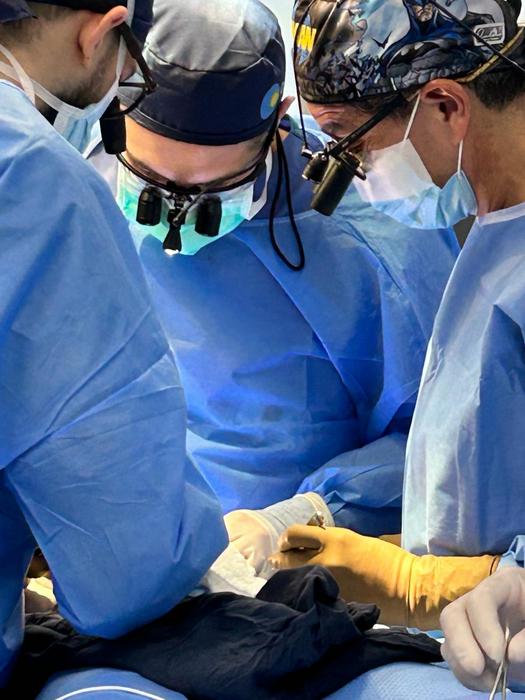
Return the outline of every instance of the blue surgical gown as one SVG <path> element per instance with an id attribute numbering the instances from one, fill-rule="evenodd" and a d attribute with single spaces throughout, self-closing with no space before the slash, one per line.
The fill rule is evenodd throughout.
<path id="1" fill-rule="evenodd" d="M 525 533 L 525 482 L 523 475 L 525 454 L 525 203 L 484 217 L 476 222 L 461 253 L 446 290 L 430 345 L 408 447 L 403 522 L 403 545 L 414 552 L 453 555 L 475 555 L 486 552 L 503 553 L 508 549 L 516 535 Z"/>
<path id="2" fill-rule="evenodd" d="M 176 357 L 187 396 L 189 417 L 188 443 L 191 454 L 221 499 L 224 510 L 262 507 L 312 489 L 324 496 L 338 523 L 370 534 L 398 531 L 406 439 L 427 346 L 438 304 L 459 249 L 452 231 L 412 231 L 364 206 L 355 191 L 350 192 L 330 219 L 311 211 L 312 185 L 300 177 L 306 161 L 300 156 L 301 140 L 292 132 L 284 143 L 291 176 L 295 216 L 305 250 L 306 266 L 301 272 L 289 270 L 277 256 L 270 242 L 268 215 L 277 180 L 274 166 L 269 184 L 267 204 L 256 217 L 194 255 L 168 258 L 148 228 L 132 222 L 132 232 L 160 315 Z M 281 247 L 292 260 L 298 258 L 283 191 L 278 205 L 274 231 Z M 114 173 L 104 167 L 104 158 L 96 151 L 92 161 L 114 182 Z"/>
<path id="3" fill-rule="evenodd" d="M 105 182 L 51 127 L 16 86 L 0 80 L 0 654 L 0 688 L 22 638 L 22 589 L 26 568 L 37 543 L 43 549 L 55 578 L 55 591 L 62 613 L 83 633 L 114 637 L 165 612 L 193 588 L 226 543 L 220 508 L 208 485 L 185 455 L 186 412 L 183 393 L 170 349 L 152 307 L 146 284 L 127 227 Z"/>

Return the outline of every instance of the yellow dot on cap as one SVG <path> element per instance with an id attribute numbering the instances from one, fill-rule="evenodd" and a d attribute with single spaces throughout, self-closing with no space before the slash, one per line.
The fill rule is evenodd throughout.
<path id="1" fill-rule="evenodd" d="M 277 106 L 278 105 L 281 93 L 281 86 L 278 84 L 273 84 L 270 88 L 265 94 L 262 100 L 260 110 L 261 118 L 265 119 L 269 118 L 274 111 Z"/>

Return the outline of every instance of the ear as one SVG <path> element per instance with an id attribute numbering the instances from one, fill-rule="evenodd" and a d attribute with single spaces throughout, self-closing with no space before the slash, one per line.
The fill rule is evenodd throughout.
<path id="1" fill-rule="evenodd" d="M 284 117 L 292 105 L 296 98 L 292 96 L 288 96 L 283 99 L 279 107 L 279 121 Z"/>
<path id="2" fill-rule="evenodd" d="M 111 31 L 124 22 L 128 16 L 128 11 L 126 7 L 122 6 L 116 6 L 103 15 L 98 13 L 88 12 L 84 13 L 86 17 L 79 29 L 78 38 L 78 46 L 82 56 L 82 62 L 86 67 L 92 61 L 104 40 Z"/>
<path id="3" fill-rule="evenodd" d="M 428 112 L 432 118 L 449 127 L 452 133 L 454 143 L 459 144 L 465 137 L 470 120 L 471 112 L 471 98 L 467 89 L 458 82 L 445 79 L 437 79 L 426 84 L 421 90 L 421 104 L 431 108 Z"/>

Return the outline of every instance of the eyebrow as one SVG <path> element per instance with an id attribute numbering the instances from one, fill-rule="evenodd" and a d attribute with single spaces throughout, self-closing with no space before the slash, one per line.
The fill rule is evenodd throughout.
<path id="1" fill-rule="evenodd" d="M 323 127 L 323 131 L 331 138 L 336 141 L 339 141 L 349 135 L 353 131 L 348 131 L 348 128 L 345 128 L 342 123 L 337 120 L 331 120 Z M 363 149 L 365 141 L 363 137 L 357 141 L 351 144 L 348 149 L 353 152 L 358 152 Z M 339 131 L 341 135 L 337 135 L 334 131 Z"/>
<path id="2" fill-rule="evenodd" d="M 210 181 L 207 183 L 198 183 L 182 186 L 185 187 L 200 187 L 204 188 L 216 185 L 228 184 L 231 180 L 242 179 L 243 174 L 247 173 L 252 168 L 256 167 L 261 156 L 261 152 L 256 156 L 251 163 L 239 173 L 239 172 Z M 159 184 L 167 184 L 173 182 L 178 184 L 176 180 L 170 179 L 163 176 L 153 170 L 146 164 L 127 151 L 127 155 L 132 164 L 147 177 L 151 179 L 159 182 Z"/>
<path id="3" fill-rule="evenodd" d="M 133 155 L 127 151 L 127 155 L 132 165 L 133 165 L 146 176 L 154 180 L 163 181 L 167 183 L 171 181 L 170 180 L 151 169 L 149 166 Z"/>
<path id="4" fill-rule="evenodd" d="M 346 136 L 346 133 L 351 133 L 344 129 L 343 125 L 339 121 L 335 120 L 330 120 L 322 127 L 322 131 L 323 131 L 329 136 L 335 140 L 342 138 L 342 136 L 336 134 L 336 132 L 344 132 Z"/>

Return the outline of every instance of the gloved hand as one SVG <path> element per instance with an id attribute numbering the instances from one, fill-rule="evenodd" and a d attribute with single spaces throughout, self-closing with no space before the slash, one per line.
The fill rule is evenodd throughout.
<path id="1" fill-rule="evenodd" d="M 277 569 L 300 567 L 308 564 L 325 566 L 331 571 L 340 586 L 341 594 L 346 600 L 367 603 L 375 603 L 381 610 L 380 622 L 391 625 L 400 625 L 425 629 L 435 629 L 439 627 L 439 614 L 446 605 L 473 588 L 496 569 L 500 558 L 492 556 L 468 557 L 441 557 L 429 555 L 418 557 L 396 545 L 378 538 L 362 536 L 348 529 L 334 528 L 325 529 L 308 526 L 292 526 L 284 534 L 279 543 L 281 552 L 268 557 L 270 564 Z"/>
<path id="2" fill-rule="evenodd" d="M 511 639 L 508 651 L 510 681 L 525 682 L 525 571 L 520 568 L 504 568 L 466 595 L 449 605 L 441 614 L 441 623 L 445 636 L 445 643 L 442 648 L 442 654 L 459 680 L 468 687 L 477 690 L 489 690 L 493 686 L 498 666 L 504 655 L 506 627 L 510 629 Z"/>
<path id="3" fill-rule="evenodd" d="M 230 544 L 236 547 L 255 570 L 257 577 L 270 578 L 274 571 L 267 561 L 268 556 L 277 549 L 279 537 L 289 526 L 295 523 L 308 523 L 318 512 L 325 523 L 333 524 L 332 516 L 322 497 L 314 493 L 308 493 L 299 495 L 260 510 L 238 510 L 228 513 L 224 518 L 229 537 Z"/>

